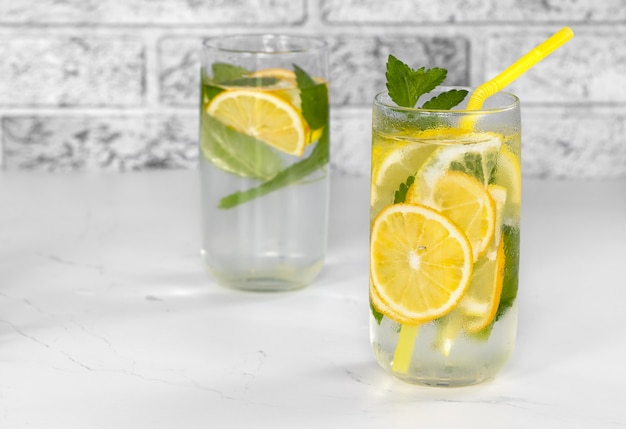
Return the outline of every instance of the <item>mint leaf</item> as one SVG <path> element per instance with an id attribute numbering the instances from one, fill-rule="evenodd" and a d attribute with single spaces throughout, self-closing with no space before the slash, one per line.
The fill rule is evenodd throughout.
<path id="1" fill-rule="evenodd" d="M 289 185 L 296 183 L 311 174 L 311 173 L 327 164 L 329 160 L 329 136 L 328 127 L 325 127 L 321 137 L 309 157 L 291 165 L 277 174 L 271 179 L 256 187 L 243 191 L 239 191 L 229 195 L 221 199 L 218 206 L 220 208 L 227 209 L 267 194 Z"/>
<path id="2" fill-rule="evenodd" d="M 503 231 L 505 262 L 503 283 L 499 306 L 494 320 L 498 320 L 513 304 L 517 295 L 519 276 L 519 256 L 520 234 L 519 229 L 504 224 Z"/>
<path id="3" fill-rule="evenodd" d="M 406 195 L 409 188 L 414 182 L 416 177 L 412 175 L 408 177 L 405 183 L 401 183 L 398 190 L 395 192 L 394 197 L 394 204 L 403 203 L 404 203 L 406 199 Z"/>
<path id="4" fill-rule="evenodd" d="M 323 83 L 318 83 L 313 79 L 301 68 L 294 64 L 294 69 L 296 76 L 296 80 L 300 91 L 302 110 L 302 114 L 311 130 L 315 130 L 327 125 L 328 123 L 329 102 L 327 86 Z"/>
<path id="5" fill-rule="evenodd" d="M 414 70 L 393 55 L 389 55 L 386 68 L 387 88 L 391 99 L 399 106 L 411 108 L 415 106 L 419 98 L 423 95 L 432 91 L 445 80 L 447 73 L 446 69 L 438 68 L 426 69 L 422 66 L 419 70 Z"/>
<path id="6" fill-rule="evenodd" d="M 458 171 L 474 177 L 481 183 L 485 184 L 494 183 L 497 163 L 498 152 L 491 150 L 486 150 L 481 153 L 473 152 L 473 151 L 464 153 L 462 156 L 450 162 L 449 167 L 450 171 Z"/>
<path id="7" fill-rule="evenodd" d="M 447 74 L 447 69 L 438 68 L 426 69 L 422 67 L 415 72 L 415 78 L 416 91 L 418 99 L 423 95 L 430 92 L 445 81 Z"/>
<path id="8" fill-rule="evenodd" d="M 264 180 L 274 177 L 282 169 L 282 162 L 279 155 L 274 152 L 267 144 L 253 137 L 238 132 L 232 128 L 225 125 L 208 114 L 203 114 L 201 120 L 201 151 L 204 157 L 217 167 L 221 169 L 240 176 Z"/>
<path id="9" fill-rule="evenodd" d="M 247 69 L 226 63 L 213 63 L 212 68 L 213 76 L 211 80 L 214 84 L 233 86 L 250 86 L 254 87 L 263 86 L 269 86 L 278 82 L 278 79 L 274 77 L 247 77 L 251 73 Z"/>
<path id="10" fill-rule="evenodd" d="M 425 102 L 421 107 L 425 109 L 438 110 L 449 110 L 461 103 L 468 94 L 468 90 L 449 90 L 451 91 L 444 92 L 433 98 Z"/>
<path id="11" fill-rule="evenodd" d="M 224 91 L 224 89 L 219 87 L 212 84 L 212 79 L 206 76 L 202 72 L 201 77 L 201 86 L 202 90 L 201 95 L 201 104 L 205 109 L 207 105 L 208 107 L 208 102 L 212 100 L 215 96 Z"/>
<path id="12" fill-rule="evenodd" d="M 407 107 L 414 107 L 419 97 L 415 83 L 415 72 L 407 65 L 392 55 L 389 55 L 386 67 L 386 77 L 387 81 L 386 86 L 390 97 L 398 106 Z"/>
<path id="13" fill-rule="evenodd" d="M 235 80 L 241 78 L 250 73 L 247 69 L 237 66 L 225 63 L 212 63 L 213 81 L 216 83 L 223 83 L 229 81 Z"/>
<path id="14" fill-rule="evenodd" d="M 294 70 L 296 76 L 296 80 L 299 88 L 306 88 L 316 86 L 317 84 L 313 78 L 311 78 L 309 74 L 296 64 L 293 64 Z"/>
<path id="15" fill-rule="evenodd" d="M 379 326 L 384 316 L 383 314 L 378 311 L 374 305 L 373 305 L 370 300 L 370 309 L 372 313 L 373 316 L 377 322 L 377 323 Z"/>
<path id="16" fill-rule="evenodd" d="M 445 81 L 447 74 L 447 70 L 442 68 L 435 68 L 427 69 L 424 67 L 415 70 L 392 55 L 389 55 L 386 67 L 386 85 L 390 97 L 398 106 L 411 108 L 415 107 L 417 102 L 424 94 L 428 94 Z M 457 105 L 466 97 L 468 91 L 462 90 L 451 90 L 431 99 L 423 104 L 422 108 L 442 110 L 448 110 Z"/>
<path id="17" fill-rule="evenodd" d="M 213 99 L 215 96 L 224 91 L 222 88 L 209 85 L 205 85 L 204 88 L 204 93 L 206 97 L 207 102 Z"/>
<path id="18" fill-rule="evenodd" d="M 380 312 L 376 308 L 372 303 L 370 299 L 370 309 L 372 314 L 378 325 L 380 325 L 385 315 Z M 402 325 L 390 319 L 388 320 L 392 322 L 391 326 L 396 333 L 399 333 L 401 329 Z"/>

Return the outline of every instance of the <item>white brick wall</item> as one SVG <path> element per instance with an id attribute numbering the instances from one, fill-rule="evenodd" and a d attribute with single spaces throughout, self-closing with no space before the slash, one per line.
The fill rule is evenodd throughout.
<path id="1" fill-rule="evenodd" d="M 443 66 L 449 70 L 448 84 L 476 85 L 488 79 L 565 24 L 574 28 L 575 38 L 508 88 L 522 98 L 524 175 L 538 177 L 580 177 L 593 178 L 626 177 L 626 140 L 624 136 L 626 103 L 626 1 L 622 0 L 394 0 L 385 2 L 375 0 L 131 0 L 0 0 L 0 143 L 2 168 L 53 171 L 79 169 L 121 171 L 155 168 L 195 168 L 197 156 L 198 47 L 203 37 L 227 33 L 279 32 L 322 35 L 331 46 L 332 162 L 335 171 L 366 176 L 369 171 L 371 101 L 374 94 L 384 88 L 384 65 L 389 52 L 416 66 Z"/>

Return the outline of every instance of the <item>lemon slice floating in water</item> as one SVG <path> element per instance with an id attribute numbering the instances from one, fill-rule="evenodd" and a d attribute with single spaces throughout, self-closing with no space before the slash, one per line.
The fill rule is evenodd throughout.
<path id="1" fill-rule="evenodd" d="M 472 176 L 459 172 L 453 171 L 446 174 L 440 175 L 431 188 L 425 187 L 419 177 L 407 192 L 406 202 L 423 204 L 436 210 L 447 217 L 459 227 L 470 241 L 475 261 L 486 252 L 494 236 L 496 225 L 496 207 L 486 188 Z"/>
<path id="2" fill-rule="evenodd" d="M 383 209 L 374 220 L 371 232 L 370 261 L 371 273 L 371 292 L 374 306 L 379 300 L 378 310 L 396 322 L 414 325 L 432 320 L 445 315 L 457 305 L 468 287 L 472 272 L 473 259 L 471 246 L 464 233 L 446 217 L 432 209 L 421 205 L 409 204 L 395 204 Z"/>
<path id="3" fill-rule="evenodd" d="M 493 320 L 497 312 L 503 285 L 505 257 L 504 246 L 504 241 L 501 240 L 494 255 L 489 254 L 477 261 L 474 268 L 474 272 L 466 294 L 458 306 L 463 315 L 463 328 L 470 333 L 476 333 L 487 327 Z"/>
<path id="4" fill-rule="evenodd" d="M 287 154 L 298 156 L 302 156 L 307 141 L 306 137 L 307 133 L 304 119 L 296 108 L 282 98 L 265 91 L 243 89 L 239 90 L 234 89 L 221 92 L 212 100 L 207 108 L 207 113 L 226 125 L 244 134 L 254 137 Z"/>

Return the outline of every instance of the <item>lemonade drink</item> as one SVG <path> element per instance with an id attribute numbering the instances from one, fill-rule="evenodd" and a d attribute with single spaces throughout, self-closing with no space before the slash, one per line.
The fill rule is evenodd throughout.
<path id="1" fill-rule="evenodd" d="M 398 377 L 411 382 L 434 385 L 464 385 L 477 383 L 493 376 L 503 365 L 513 349 L 516 332 L 516 300 L 518 281 L 521 181 L 520 166 L 520 118 L 518 100 L 513 95 L 502 93 L 490 98 L 481 111 L 463 111 L 464 104 L 451 111 L 399 107 L 383 92 L 374 100 L 372 153 L 370 267 L 370 335 L 374 353 L 381 366 Z"/>
<path id="2" fill-rule="evenodd" d="M 326 245 L 329 189 L 328 82 L 326 78 L 326 53 L 324 44 L 314 39 L 279 36 L 233 36 L 226 38 L 210 40 L 205 44 L 202 70 L 199 165 L 201 178 L 203 239 L 202 255 L 207 269 L 220 284 L 237 288 L 252 290 L 285 290 L 305 286 L 313 280 L 323 266 Z"/>

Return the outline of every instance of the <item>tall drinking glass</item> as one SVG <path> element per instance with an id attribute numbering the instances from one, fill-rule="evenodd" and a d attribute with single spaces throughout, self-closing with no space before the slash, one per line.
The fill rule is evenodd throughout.
<path id="1" fill-rule="evenodd" d="M 200 157 L 199 165 L 201 180 L 203 239 L 202 255 L 207 269 L 220 285 L 249 290 L 287 290 L 307 286 L 317 275 L 323 266 L 326 246 L 329 191 L 329 100 L 327 47 L 323 41 L 313 38 L 282 35 L 238 35 L 209 39 L 204 42 L 202 52 L 200 119 Z"/>
<path id="2" fill-rule="evenodd" d="M 481 382 L 491 377 L 504 365 L 513 349 L 516 335 L 521 193 L 520 152 L 520 112 L 518 99 L 510 93 L 498 93 L 487 100 L 481 110 L 464 110 L 464 105 L 449 111 L 397 107 L 385 92 L 374 99 L 371 190 L 370 280 L 370 334 L 373 351 L 380 365 L 395 376 L 412 383 L 449 386 L 467 385 Z"/>

